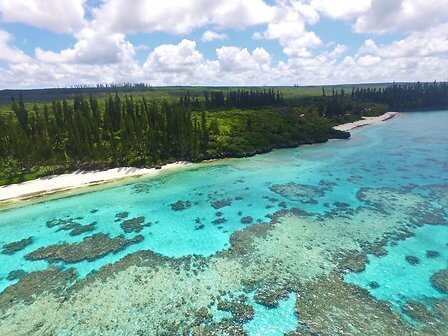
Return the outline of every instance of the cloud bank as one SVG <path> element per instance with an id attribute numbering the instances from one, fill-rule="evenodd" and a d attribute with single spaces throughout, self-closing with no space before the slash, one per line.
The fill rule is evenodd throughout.
<path id="1" fill-rule="evenodd" d="M 83 0 L 0 0 L 0 88 L 23 87 L 65 86 L 106 82 L 146 82 L 156 85 L 266 85 L 318 84 L 428 80 L 448 80 L 448 10 L 448 0 L 339 0 L 280 0 L 267 2 L 263 0 L 167 0 L 163 1 L 147 0 L 105 0 L 98 2 Z M 20 24 L 32 29 L 41 29 L 74 37 L 75 43 L 70 47 L 59 50 L 47 50 L 38 46 L 31 55 L 18 47 L 14 37 L 8 30 L 8 24 Z M 360 45 L 344 43 L 336 34 L 332 40 L 319 35 L 315 26 L 328 20 L 337 21 L 349 26 L 353 36 L 363 37 L 364 41 Z M 131 41 L 133 35 L 140 34 L 150 37 L 158 33 L 167 34 L 176 42 L 167 43 L 162 40 L 155 44 L 134 45 Z M 266 46 L 276 43 L 282 55 Z M 217 45 L 212 53 L 203 51 L 208 45 Z M 382 43 L 378 42 L 385 36 L 397 36 Z M 250 37 L 245 41 L 238 38 L 243 33 Z M 145 58 L 137 57 L 146 52 Z"/>

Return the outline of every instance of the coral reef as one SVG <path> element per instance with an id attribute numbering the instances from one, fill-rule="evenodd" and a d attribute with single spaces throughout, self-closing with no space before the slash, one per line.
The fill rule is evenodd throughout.
<path id="1" fill-rule="evenodd" d="M 178 200 L 177 202 L 170 204 L 172 210 L 175 211 L 182 211 L 187 209 L 191 207 L 191 202 L 189 201 L 184 201 Z"/>
<path id="2" fill-rule="evenodd" d="M 227 199 L 221 199 L 223 200 L 218 200 L 211 203 L 211 206 L 215 209 L 222 209 L 220 208 L 231 206 L 232 203 L 231 200 Z"/>
<path id="3" fill-rule="evenodd" d="M 150 223 L 143 224 L 145 221 L 145 217 L 141 216 L 142 217 L 138 217 L 126 220 L 121 223 L 120 226 L 126 234 L 127 233 L 133 233 L 131 232 L 139 233 L 145 227 L 147 227 L 151 225 Z"/>
<path id="4" fill-rule="evenodd" d="M 24 239 L 14 242 L 3 245 L 2 252 L 0 253 L 4 254 L 11 255 L 26 248 L 28 246 L 33 243 L 33 239 L 34 238 L 31 237 Z"/>
<path id="5" fill-rule="evenodd" d="M 119 236 L 115 238 L 110 238 L 107 234 L 99 233 L 84 238 L 82 242 L 73 244 L 63 243 L 40 248 L 26 255 L 25 258 L 29 260 L 46 260 L 50 262 L 62 261 L 66 263 L 76 263 L 84 260 L 91 261 L 101 258 L 110 253 L 116 253 L 126 248 L 127 246 L 141 242 L 144 238 L 140 235 L 128 240 L 123 236 Z"/>
<path id="6" fill-rule="evenodd" d="M 435 288 L 441 292 L 447 294 L 448 294 L 448 269 L 445 269 L 440 271 L 433 274 L 430 279 L 433 286 Z"/>

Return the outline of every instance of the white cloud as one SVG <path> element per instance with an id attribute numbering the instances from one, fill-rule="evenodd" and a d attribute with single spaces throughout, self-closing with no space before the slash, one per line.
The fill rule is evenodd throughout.
<path id="1" fill-rule="evenodd" d="M 167 0 L 163 1 L 155 0 L 106 0 L 99 8 L 94 9 L 95 19 L 95 24 L 111 31 L 126 33 L 162 31 L 177 34 L 183 34 L 188 33 L 197 28 L 211 24 L 225 28 L 236 28 L 240 29 L 254 25 L 269 22 L 274 14 L 274 8 L 268 5 L 262 0 L 217 0 L 213 1 L 205 0 Z"/>
<path id="2" fill-rule="evenodd" d="M 161 45 L 155 48 L 153 52 L 148 57 L 144 65 L 144 68 L 155 72 L 186 72 L 193 73 L 196 71 L 196 67 L 204 62 L 203 56 L 196 48 L 196 43 L 197 42 L 185 39 L 176 45 L 171 44 Z"/>
<path id="3" fill-rule="evenodd" d="M 216 40 L 224 40 L 229 38 L 228 34 L 222 33 L 221 34 L 213 31 L 207 30 L 202 35 L 201 40 L 204 42 L 210 42 Z"/>
<path id="4" fill-rule="evenodd" d="M 436 25 L 445 22 L 448 18 L 448 0 L 345 0 L 311 0 L 310 5 L 317 11 L 327 17 L 335 19 L 350 20 L 354 20 L 353 29 L 358 33 L 369 33 L 382 34 L 394 32 L 410 32 L 425 29 L 430 25 Z"/>
<path id="5" fill-rule="evenodd" d="M 311 2 L 311 6 L 325 15 L 332 18 L 337 19 L 349 19 L 354 17 L 369 10 L 372 0 L 312 0 Z M 397 0 L 387 0 L 390 2 L 393 2 Z"/>
<path id="6" fill-rule="evenodd" d="M 394 58 L 395 57 L 423 57 L 448 55 L 448 23 L 437 25 L 425 31 L 411 33 L 405 39 L 398 40 L 386 45 L 382 45 L 378 46 L 374 41 L 370 39 L 365 41 L 363 45 L 359 50 L 357 54 L 359 55 L 366 54 L 375 54 L 382 57 Z"/>
<path id="7" fill-rule="evenodd" d="M 156 47 L 149 55 L 143 66 L 145 80 L 157 85 L 177 85 L 187 83 L 193 85 L 207 83 L 211 83 L 220 77 L 217 75 L 219 71 L 219 65 L 217 61 L 212 61 L 206 60 L 202 54 L 196 48 L 196 42 L 191 40 L 184 39 L 178 44 L 167 44 Z"/>
<path id="8" fill-rule="evenodd" d="M 365 40 L 363 44 L 358 51 L 358 54 L 362 54 L 375 52 L 376 53 L 378 49 L 377 45 L 376 44 L 372 39 L 367 39 L 369 40 Z"/>
<path id="9" fill-rule="evenodd" d="M 125 40 L 125 36 L 119 33 L 109 34 L 94 30 L 89 28 L 85 28 L 79 33 L 75 35 L 78 40 L 73 48 L 65 49 L 57 53 L 52 51 L 45 51 L 39 48 L 36 49 L 35 53 L 38 60 L 49 63 L 62 63 L 85 64 L 108 64 L 124 62 L 131 62 L 135 53 L 135 49 L 131 43 Z"/>
<path id="10" fill-rule="evenodd" d="M 11 44 L 12 40 L 12 36 L 7 32 L 3 30 L 0 30 L 0 61 L 4 61 L 8 63 L 20 63 L 29 61 L 30 57 L 21 50 Z"/>
<path id="11" fill-rule="evenodd" d="M 337 58 L 339 57 L 347 51 L 347 46 L 341 44 L 337 44 L 335 48 L 327 55 L 331 58 Z"/>
<path id="12" fill-rule="evenodd" d="M 291 9 L 298 13 L 306 22 L 312 25 L 316 24 L 319 20 L 320 19 L 319 14 L 315 7 L 311 4 L 305 3 L 299 0 L 290 0 Z"/>
<path id="13" fill-rule="evenodd" d="M 374 0 L 342 1 L 324 0 L 277 0 L 274 5 L 266 0 L 187 0 L 181 1 L 167 0 L 163 2 L 152 0 L 105 0 L 92 12 L 93 16 L 90 22 L 84 22 L 84 10 L 67 14 L 65 1 L 63 14 L 54 6 L 57 18 L 42 21 L 41 10 L 33 7 L 39 0 L 25 0 L 10 1 L 0 0 L 0 10 L 3 21 L 25 23 L 55 31 L 66 32 L 71 31 L 76 40 L 74 46 L 58 51 L 36 49 L 34 57 L 30 57 L 14 45 L 12 35 L 0 29 L 0 60 L 9 64 L 4 68 L 0 68 L 0 87 L 32 87 L 138 81 L 150 82 L 155 85 L 233 85 L 326 84 L 375 81 L 446 80 L 448 76 L 448 29 L 447 12 L 440 9 L 448 0 L 400 0 L 394 1 Z M 229 38 L 229 45 L 216 49 L 216 57 L 206 58 L 192 39 L 182 39 L 186 34 L 200 28 L 204 30 L 201 40 L 208 41 L 228 38 L 226 29 L 241 29 L 257 26 L 254 38 L 259 39 L 277 40 L 288 59 L 276 63 L 269 50 L 259 47 L 254 49 L 233 46 Z M 347 21 L 359 32 L 385 33 L 399 31 L 406 34 L 401 38 L 386 44 L 379 43 L 374 36 L 366 40 L 357 52 L 338 41 L 324 41 L 311 29 L 320 19 L 320 15 Z M 126 34 L 161 31 L 180 35 L 178 44 L 162 44 L 149 47 L 145 44 L 133 46 Z M 28 14 L 17 14 L 12 2 L 19 4 L 18 9 L 28 6 L 35 17 L 31 19 Z M 143 65 L 136 58 L 146 50 L 148 55 Z M 71 4 L 87 4 L 83 1 L 66 0 Z M 62 1 L 43 1 L 50 6 Z M 57 19 L 64 22 L 57 31 Z M 259 41 L 261 47 L 265 41 Z"/>
<path id="14" fill-rule="evenodd" d="M 375 33 L 382 34 L 397 31 L 414 31 L 424 29 L 430 26 L 446 21 L 448 18 L 448 0 L 372 0 L 370 9 L 358 17 L 355 24 L 355 31 L 361 33 Z"/>
<path id="15" fill-rule="evenodd" d="M 249 71 L 256 71 L 262 69 L 266 70 L 269 69 L 269 64 L 271 60 L 271 56 L 269 54 L 265 49 L 261 48 L 257 48 L 250 54 L 247 48 L 227 47 L 223 47 L 216 50 L 219 63 L 221 70 L 226 73 L 237 73 Z"/>
<path id="16" fill-rule="evenodd" d="M 377 56 L 367 55 L 366 55 L 358 58 L 357 63 L 362 66 L 368 67 L 371 66 L 376 65 L 381 62 L 381 58 Z"/>
<path id="17" fill-rule="evenodd" d="M 309 57 L 311 54 L 310 49 L 321 45 L 322 43 L 321 39 L 314 33 L 306 30 L 305 21 L 298 13 L 290 10 L 290 7 L 284 7 L 279 11 L 275 20 L 267 25 L 267 29 L 263 33 L 257 32 L 252 36 L 256 39 L 277 39 L 282 47 L 284 53 L 291 57 Z"/>
<path id="18" fill-rule="evenodd" d="M 85 0 L 0 0 L 0 15 L 1 21 L 12 23 L 21 23 L 50 30 L 59 33 L 69 33 L 75 31 L 84 25 L 84 16 L 85 12 L 84 7 Z"/>
<path id="19" fill-rule="evenodd" d="M 261 47 L 254 49 L 252 53 L 252 56 L 256 61 L 259 64 L 269 65 L 271 63 L 272 57 L 264 48 L 259 48 Z"/>

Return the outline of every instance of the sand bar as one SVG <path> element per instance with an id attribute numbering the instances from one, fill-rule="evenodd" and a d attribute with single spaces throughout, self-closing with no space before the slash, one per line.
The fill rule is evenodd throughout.
<path id="1" fill-rule="evenodd" d="M 48 176 L 25 182 L 3 186 L 0 187 L 0 204 L 10 201 L 29 198 L 77 188 L 96 185 L 130 177 L 143 176 L 155 176 L 161 171 L 171 170 L 189 164 L 186 162 L 175 162 L 177 163 L 168 164 L 162 167 L 162 169 L 148 168 L 122 167 L 105 170 L 87 171 L 77 171 L 67 174 Z"/>
<path id="2" fill-rule="evenodd" d="M 399 114 L 399 112 L 389 112 L 377 117 L 363 117 L 363 119 L 355 122 L 342 124 L 334 127 L 334 129 L 344 131 L 348 131 L 359 127 L 363 127 L 369 125 L 380 123 L 390 119 L 393 118 Z"/>

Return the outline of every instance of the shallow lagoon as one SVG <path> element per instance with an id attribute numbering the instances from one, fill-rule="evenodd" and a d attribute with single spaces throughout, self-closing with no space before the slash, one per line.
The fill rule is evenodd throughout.
<path id="1" fill-rule="evenodd" d="M 447 244 L 448 240 L 447 214 L 448 156 L 448 112 L 404 113 L 389 122 L 352 131 L 352 139 L 277 151 L 245 159 L 231 159 L 192 166 L 175 173 L 163 173 L 157 178 L 143 178 L 88 193 L 52 200 L 39 199 L 33 204 L 0 212 L 0 247 L 32 236 L 32 243 L 11 254 L 0 253 L 0 290 L 11 289 L 20 280 L 11 278 L 11 272 L 21 270 L 28 272 L 44 270 L 51 266 L 76 269 L 77 277 L 68 283 L 94 281 L 96 273 L 101 267 L 115 263 L 142 250 L 150 250 L 174 263 L 186 256 L 197 255 L 206 264 L 191 274 L 174 273 L 185 277 L 185 287 L 190 281 L 207 282 L 211 296 L 224 291 L 239 293 L 247 281 L 273 269 L 275 260 L 275 280 L 294 277 L 298 286 L 288 289 L 290 297 L 307 289 L 306 282 L 330 274 L 341 268 L 334 260 L 337 253 L 358 248 L 363 243 L 377 243 L 385 232 L 390 239 L 381 243 L 387 251 L 386 256 L 369 255 L 365 270 L 343 275 L 345 282 L 367 289 L 374 299 L 390 302 L 392 309 L 403 315 L 402 307 L 410 300 L 421 300 L 432 310 L 433 299 L 446 300 L 447 295 L 436 290 L 429 280 L 433 273 L 448 266 Z M 59 250 L 52 251 L 53 262 L 47 262 L 48 254 L 40 253 L 42 260 L 30 259 L 29 254 L 43 247 L 76 244 L 97 233 L 105 233 L 111 239 L 122 236 L 126 241 L 142 234 L 143 240 L 113 250 L 104 245 L 106 255 L 77 262 L 64 262 L 65 255 Z M 254 318 L 239 325 L 251 335 L 263 335 L 262 328 L 297 324 L 301 313 L 294 310 L 295 300 L 279 300 L 278 308 L 269 308 L 253 303 Z M 222 256 L 229 248 L 232 252 L 231 234 L 250 230 L 257 223 L 267 223 L 273 218 L 280 222 L 265 239 L 262 235 L 257 243 L 251 242 L 253 260 L 240 261 L 240 256 Z M 297 253 L 283 254 L 289 261 L 267 256 L 280 245 L 286 250 L 297 248 Z M 417 212 L 424 208 L 431 212 L 438 211 L 439 223 L 425 223 L 425 215 Z M 391 237 L 408 224 L 413 237 L 398 241 Z M 295 218 L 298 224 L 292 224 L 283 218 L 292 209 L 300 209 L 304 217 Z M 182 287 L 179 291 L 199 302 L 184 305 L 192 311 L 204 298 L 192 294 Z M 55 334 L 80 333 L 73 324 L 70 328 L 62 322 Z M 116 329 L 99 333 L 119 334 L 119 330 L 134 330 L 119 318 Z M 70 235 L 74 227 L 82 228 L 93 223 L 93 229 L 76 235 Z M 218 263 L 222 269 L 235 267 L 235 276 L 220 272 L 212 268 Z M 244 262 L 250 263 L 245 275 L 238 276 L 237 267 Z M 296 246 L 307 245 L 310 229 L 316 242 L 302 251 Z M 429 249 L 439 251 L 438 258 L 426 259 L 424 253 Z M 405 259 L 406 255 L 418 256 L 420 263 L 411 266 Z M 4 326 L 14 326 L 14 313 L 3 319 Z M 161 334 L 153 324 L 143 330 L 148 334 Z M 341 234 L 341 239 L 334 247 L 328 235 Z M 171 265 L 164 274 L 159 268 L 158 276 L 165 274 L 166 283 L 170 283 Z M 211 322 L 205 317 L 197 323 L 207 329 Z M 261 257 L 266 270 L 259 270 L 255 265 Z M 375 223 L 382 215 L 388 224 Z M 303 231 L 296 231 L 300 222 L 304 226 Z M 145 219 L 133 222 L 124 222 L 141 217 Z M 378 288 L 371 288 L 372 281 L 377 282 Z M 414 216 L 419 218 L 418 223 L 410 221 Z M 305 261 L 314 266 L 308 271 Z M 294 329 L 277 330 L 282 334 Z M 56 226 L 51 221 L 63 219 Z M 291 265 L 278 268 L 278 263 Z M 138 296 L 139 286 L 133 288 Z M 268 241 L 277 237 L 277 243 Z M 14 312 L 17 308 L 7 307 Z"/>

